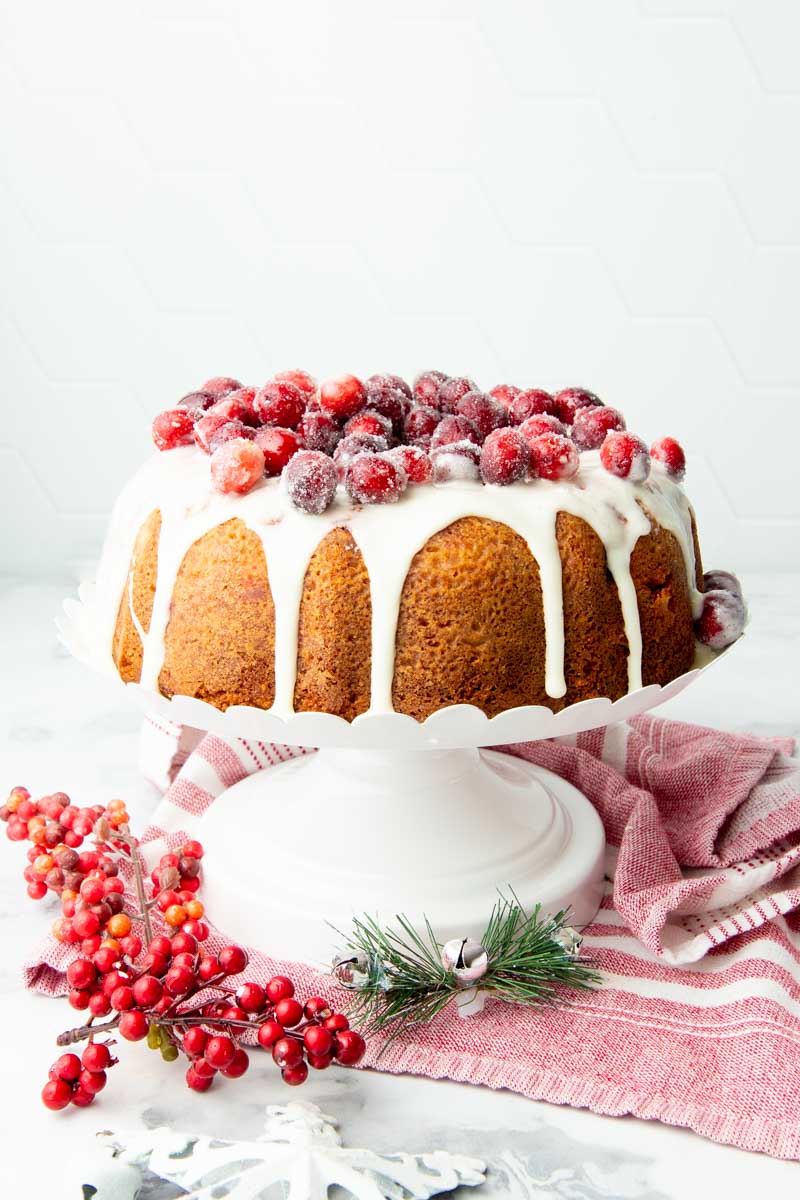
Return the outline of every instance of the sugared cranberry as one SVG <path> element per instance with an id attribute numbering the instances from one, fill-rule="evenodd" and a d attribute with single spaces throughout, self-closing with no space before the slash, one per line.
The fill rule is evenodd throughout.
<path id="1" fill-rule="evenodd" d="M 366 396 L 364 384 L 356 377 L 352 375 L 345 375 L 340 377 L 324 381 L 320 386 L 319 402 L 322 410 L 334 416 L 340 421 L 344 421 L 364 407 Z"/>
<path id="2" fill-rule="evenodd" d="M 248 440 L 255 440 L 256 429 L 237 420 L 227 422 L 215 430 L 210 436 L 208 440 L 209 449 L 211 454 L 222 445 L 237 438 L 244 438 Z"/>
<path id="3" fill-rule="evenodd" d="M 264 455 L 265 465 L 265 475 L 270 476 L 279 476 L 290 459 L 302 448 L 302 441 L 298 434 L 291 429 L 272 426 L 265 426 L 255 432 L 254 441 Z"/>
<path id="4" fill-rule="evenodd" d="M 399 435 L 402 429 L 403 419 L 409 407 L 410 389 L 405 384 L 406 392 L 397 383 L 397 377 L 385 375 L 372 375 L 365 383 L 366 398 L 365 407 L 390 419 L 394 433 Z"/>
<path id="5" fill-rule="evenodd" d="M 571 436 L 580 451 L 598 449 L 602 444 L 607 433 L 613 431 L 623 431 L 626 427 L 624 418 L 618 410 L 605 406 L 581 408 L 576 414 Z"/>
<path id="6" fill-rule="evenodd" d="M 349 419 L 343 429 L 346 436 L 357 434 L 365 434 L 386 439 L 388 444 L 393 432 L 393 423 L 389 418 L 378 412 L 365 409 Z"/>
<path id="7" fill-rule="evenodd" d="M 508 485 L 526 477 L 530 463 L 530 453 L 527 441 L 515 428 L 500 428 L 492 431 L 487 437 L 482 449 L 480 467 L 483 480 L 486 484 Z"/>
<path id="8" fill-rule="evenodd" d="M 520 394 L 521 390 L 518 386 L 509 384 L 500 384 L 491 389 L 489 393 L 496 401 L 502 405 L 504 409 L 508 412 L 515 397 Z"/>
<path id="9" fill-rule="evenodd" d="M 684 451 L 678 442 L 670 437 L 664 437 L 653 444 L 650 449 L 651 458 L 660 463 L 671 477 L 679 481 L 683 479 L 685 474 L 686 462 Z"/>
<path id="10" fill-rule="evenodd" d="M 555 415 L 555 404 L 553 396 L 548 391 L 533 388 L 519 392 L 512 400 L 509 409 L 510 424 L 520 425 L 528 418 L 535 415 L 546 414 Z"/>
<path id="11" fill-rule="evenodd" d="M 322 452 L 305 450 L 295 454 L 285 468 L 283 478 L 290 500 L 295 507 L 309 514 L 322 514 L 330 505 L 334 498 L 338 481 L 336 468 L 332 460 Z"/>
<path id="12" fill-rule="evenodd" d="M 242 385 L 239 381 L 230 377 L 213 377 L 205 382 L 199 390 L 212 393 L 217 396 L 222 396 L 232 391 L 239 389 Z"/>
<path id="13" fill-rule="evenodd" d="M 220 398 L 213 393 L 206 391 L 195 391 L 183 396 L 178 403 L 178 407 L 185 408 L 190 411 L 195 419 L 197 419 Z"/>
<path id="14" fill-rule="evenodd" d="M 574 477 L 579 468 L 579 455 L 576 447 L 569 439 L 560 435 L 549 433 L 531 439 L 528 444 L 531 456 L 531 474 L 536 477 L 552 481 L 566 480 Z"/>
<path id="15" fill-rule="evenodd" d="M 334 452 L 333 459 L 340 482 L 344 480 L 349 465 L 357 455 L 365 452 L 379 453 L 388 449 L 388 441 L 384 437 L 366 433 L 354 433 L 343 438 L 338 444 Z"/>
<path id="16" fill-rule="evenodd" d="M 159 450 L 169 450 L 181 446 L 191 444 L 194 436 L 194 413 L 186 408 L 176 408 L 160 413 L 154 420 L 152 426 L 152 439 Z"/>
<path id="17" fill-rule="evenodd" d="M 334 417 L 321 411 L 306 410 L 298 425 L 297 431 L 307 449 L 332 455 L 342 435 L 340 427 Z"/>
<path id="18" fill-rule="evenodd" d="M 741 597 L 720 589 L 704 593 L 702 613 L 695 623 L 695 633 L 698 640 L 716 651 L 722 650 L 736 641 L 743 631 L 746 621 L 746 609 Z"/>
<path id="19" fill-rule="evenodd" d="M 553 411 L 566 425 L 572 425 L 578 411 L 583 408 L 602 405 L 602 401 L 591 391 L 581 388 L 568 388 L 560 391 L 553 397 Z"/>
<path id="20" fill-rule="evenodd" d="M 459 400 L 456 413 L 472 421 L 477 428 L 481 436 L 481 440 L 485 439 L 489 433 L 508 424 L 508 415 L 504 407 L 487 394 L 475 391 L 468 393 Z"/>
<path id="21" fill-rule="evenodd" d="M 480 394 L 475 383 L 467 377 L 451 377 L 444 380 L 440 385 L 437 395 L 437 406 L 442 414 L 455 414 L 458 410 L 458 402 L 469 393 Z"/>
<path id="22" fill-rule="evenodd" d="M 316 381 L 311 375 L 304 371 L 297 369 L 291 369 L 276 373 L 273 380 L 281 382 L 285 381 L 290 383 L 297 387 L 307 401 L 316 395 L 317 387 Z"/>
<path id="23" fill-rule="evenodd" d="M 222 493 L 230 493 L 243 494 L 249 491 L 263 478 L 265 461 L 263 451 L 251 441 L 241 438 L 237 438 L 220 446 L 211 456 L 211 475 L 213 484 L 216 490 Z"/>
<path id="24" fill-rule="evenodd" d="M 438 410 L 428 405 L 419 404 L 412 407 L 405 416 L 404 423 L 404 434 L 407 442 L 423 442 L 428 443 L 441 418 Z"/>
<path id="25" fill-rule="evenodd" d="M 256 393 L 256 389 L 252 387 L 240 387 L 224 396 L 218 403 L 227 405 L 233 410 L 233 406 L 237 406 L 238 410 L 242 415 L 237 418 L 247 424 L 256 425 L 258 421 L 254 407 L 254 401 Z"/>
<path id="26" fill-rule="evenodd" d="M 205 413 L 194 425 L 194 439 L 198 446 L 206 453 L 211 453 L 211 441 L 215 434 L 225 425 L 233 421 L 239 421 L 243 424 L 249 424 L 249 420 L 244 419 L 248 415 L 245 407 L 237 402 L 229 406 L 225 401 L 220 401 Z"/>
<path id="27" fill-rule="evenodd" d="M 464 441 L 446 444 L 431 451 L 432 473 L 433 482 L 439 484 L 457 481 L 462 482 L 480 479 L 480 448 L 474 442 Z"/>
<path id="28" fill-rule="evenodd" d="M 409 484 L 419 484 L 429 482 L 432 476 L 432 466 L 431 461 L 427 453 L 419 447 L 410 445 L 402 445 L 385 452 L 385 456 L 402 467 L 408 477 Z"/>
<path id="29" fill-rule="evenodd" d="M 712 570 L 703 575 L 703 592 L 719 590 L 727 591 L 741 599 L 743 594 L 740 580 L 732 573 L 721 570 Z"/>
<path id="30" fill-rule="evenodd" d="M 438 395 L 441 384 L 448 378 L 446 374 L 435 370 L 431 370 L 422 373 L 415 378 L 413 386 L 413 398 L 416 404 L 428 405 L 438 409 Z"/>
<path id="31" fill-rule="evenodd" d="M 624 431 L 612 431 L 606 435 L 600 449 L 600 457 L 603 467 L 612 474 L 620 478 L 628 478 L 633 482 L 642 482 L 648 477 L 650 470 L 650 457 L 646 444 L 635 435 Z"/>
<path id="32" fill-rule="evenodd" d="M 296 428 L 305 410 L 306 399 L 298 387 L 292 382 L 276 379 L 267 383 L 255 393 L 253 405 L 256 416 L 263 424 L 292 429 Z"/>
<path id="33" fill-rule="evenodd" d="M 407 475 L 402 467 L 379 454 L 365 452 L 357 455 L 351 462 L 345 476 L 345 486 L 348 494 L 354 502 L 362 504 L 392 503 L 397 501 L 407 486 Z"/>
<path id="34" fill-rule="evenodd" d="M 474 423 L 465 417 L 457 415 L 451 415 L 445 417 L 440 421 L 431 438 L 431 450 L 437 449 L 444 445 L 467 441 L 479 446 L 482 439 L 480 433 Z"/>
<path id="35" fill-rule="evenodd" d="M 567 429 L 558 418 L 550 414 L 542 413 L 528 418 L 518 427 L 520 434 L 530 443 L 535 438 L 545 434 L 552 433 L 566 436 Z"/>

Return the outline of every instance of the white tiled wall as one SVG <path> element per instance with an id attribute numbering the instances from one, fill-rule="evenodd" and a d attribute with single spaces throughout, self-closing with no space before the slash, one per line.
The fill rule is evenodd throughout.
<path id="1" fill-rule="evenodd" d="M 298 364 L 315 372 L 440 369 L 473 375 L 487 387 L 504 380 L 549 386 L 584 383 L 627 412 L 629 425 L 648 438 L 671 432 L 691 449 L 690 478 L 709 565 L 800 567 L 800 490 L 794 448 L 800 437 L 800 5 L 794 0 L 406 0 L 275 3 L 270 0 L 164 0 L 124 6 L 102 0 L 8 2 L 0 6 L 0 104 L 5 145 L 0 163 L 0 570 L 42 570 L 54 559 L 65 564 L 95 551 L 113 495 L 148 448 L 148 418 L 211 373 L 230 373 L 257 383 L 279 367 Z"/>

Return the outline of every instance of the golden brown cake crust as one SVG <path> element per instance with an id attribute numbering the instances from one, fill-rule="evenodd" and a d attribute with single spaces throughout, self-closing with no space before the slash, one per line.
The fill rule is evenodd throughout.
<path id="1" fill-rule="evenodd" d="M 132 599 L 133 609 L 139 624 L 146 634 L 149 630 L 156 587 L 158 562 L 158 544 L 161 526 L 161 513 L 156 509 L 148 517 L 139 530 L 136 539 L 127 583 L 120 602 L 112 646 L 113 660 L 124 682 L 139 682 L 141 675 L 143 648 L 141 639 L 131 612 L 129 595 Z"/>

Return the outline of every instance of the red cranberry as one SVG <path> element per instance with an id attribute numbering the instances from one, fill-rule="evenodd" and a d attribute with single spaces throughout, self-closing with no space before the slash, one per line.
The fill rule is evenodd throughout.
<path id="1" fill-rule="evenodd" d="M 282 1077 L 284 1082 L 290 1086 L 300 1086 L 305 1082 L 308 1076 L 308 1066 L 303 1060 L 293 1067 L 287 1067 L 282 1070 Z"/>
<path id="2" fill-rule="evenodd" d="M 190 444 L 194 436 L 194 417 L 192 412 L 184 408 L 175 408 L 161 413 L 154 419 L 152 427 L 152 438 L 158 449 L 163 451 Z"/>
<path id="3" fill-rule="evenodd" d="M 204 1059 L 208 1064 L 218 1070 L 226 1068 L 234 1058 L 236 1047 L 232 1039 L 224 1035 L 210 1038 L 205 1048 Z"/>
<path id="4" fill-rule="evenodd" d="M 535 438 L 544 434 L 553 433 L 566 436 L 567 429 L 558 418 L 549 414 L 543 413 L 528 418 L 518 427 L 519 431 L 529 444 Z"/>
<path id="5" fill-rule="evenodd" d="M 241 1047 L 237 1046 L 235 1052 L 234 1056 L 228 1066 L 222 1069 L 221 1074 L 227 1078 L 239 1078 L 246 1072 L 249 1066 L 249 1058 L 247 1052 Z"/>
<path id="6" fill-rule="evenodd" d="M 215 430 L 208 439 L 209 450 L 212 455 L 221 445 L 239 438 L 243 438 L 250 441 L 255 440 L 256 430 L 238 420 L 227 422 Z"/>
<path id="7" fill-rule="evenodd" d="M 508 423 L 508 416 L 505 409 L 495 400 L 491 397 L 476 391 L 472 391 L 463 396 L 458 402 L 457 413 L 471 421 L 477 428 L 483 441 L 491 431 L 504 426 Z"/>
<path id="8" fill-rule="evenodd" d="M 241 388 L 242 384 L 237 380 L 230 377 L 213 377 L 205 382 L 199 390 L 212 393 L 217 396 L 222 396 L 230 392 Z"/>
<path id="9" fill-rule="evenodd" d="M 415 380 L 413 386 L 413 398 L 415 403 L 438 408 L 438 395 L 441 384 L 447 379 L 446 375 L 439 371 L 432 370 L 421 373 Z"/>
<path id="10" fill-rule="evenodd" d="M 295 507 L 309 514 L 320 514 L 326 510 L 333 501 L 338 481 L 336 467 L 331 459 L 320 452 L 305 450 L 295 454 L 285 468 L 283 478 L 290 500 Z"/>
<path id="11" fill-rule="evenodd" d="M 260 1025 L 257 1036 L 260 1045 L 264 1048 L 270 1048 L 280 1039 L 284 1037 L 284 1029 L 278 1022 L 272 1019 L 268 1019 Z"/>
<path id="12" fill-rule="evenodd" d="M 362 504 L 389 503 L 397 501 L 407 485 L 408 480 L 403 468 L 378 454 L 364 452 L 354 458 L 347 469 L 345 480 L 346 490 L 353 501 Z"/>
<path id="13" fill-rule="evenodd" d="M 148 1020 L 145 1014 L 139 1008 L 122 1013 L 118 1027 L 120 1035 L 128 1040 L 135 1041 L 142 1040 L 148 1033 Z"/>
<path id="14" fill-rule="evenodd" d="M 171 966 L 165 975 L 164 985 L 167 992 L 172 996 L 177 997 L 185 995 L 190 989 L 195 981 L 192 969 L 188 965 Z M 112 1004 L 115 999 L 112 995 Z"/>
<path id="15" fill-rule="evenodd" d="M 660 463 L 671 477 L 679 481 L 683 479 L 685 474 L 686 462 L 684 451 L 678 442 L 670 437 L 664 437 L 652 445 L 650 449 L 651 458 Z"/>
<path id="16" fill-rule="evenodd" d="M 602 402 L 594 393 L 582 388 L 569 388 L 559 391 L 554 397 L 554 413 L 567 425 L 573 424 L 576 415 L 579 410 L 586 407 L 600 406 Z"/>
<path id="17" fill-rule="evenodd" d="M 557 434 L 543 434 L 530 440 L 529 445 L 531 457 L 531 475 L 553 481 L 571 479 L 579 470 L 579 455 L 576 447 L 569 439 Z"/>
<path id="18" fill-rule="evenodd" d="M 708 592 L 716 590 L 727 591 L 741 599 L 743 594 L 740 582 L 734 574 L 720 570 L 714 570 L 705 573 L 703 577 L 703 591 Z"/>
<path id="19" fill-rule="evenodd" d="M 409 406 L 410 390 L 406 384 L 405 391 L 397 384 L 397 377 L 385 375 L 373 375 L 365 382 L 366 402 L 367 408 L 389 418 L 395 433 L 399 434 L 402 428 L 403 418 Z"/>
<path id="20" fill-rule="evenodd" d="M 466 440 L 447 444 L 431 450 L 432 474 L 433 482 L 438 484 L 456 481 L 468 481 L 480 479 L 480 448 L 472 442 Z"/>
<path id="21" fill-rule="evenodd" d="M 163 986 L 160 980 L 150 974 L 145 974 L 135 981 L 132 988 L 133 997 L 139 1007 L 149 1008 L 158 1003 L 163 994 Z"/>
<path id="22" fill-rule="evenodd" d="M 71 987 L 82 989 L 89 988 L 95 982 L 97 971 L 94 963 L 84 958 L 79 958 L 70 963 L 65 975 Z"/>
<path id="23" fill-rule="evenodd" d="M 363 410 L 347 421 L 344 430 L 345 435 L 364 434 L 384 438 L 388 443 L 391 438 L 393 430 L 393 423 L 389 418 L 376 411 Z"/>
<path id="24" fill-rule="evenodd" d="M 402 445 L 385 452 L 385 456 L 402 468 L 408 477 L 409 484 L 417 484 L 430 482 L 432 475 L 432 466 L 428 454 L 420 447 L 408 445 Z"/>
<path id="25" fill-rule="evenodd" d="M 440 421 L 431 438 L 431 450 L 435 450 L 444 445 L 465 441 L 479 445 L 482 439 L 478 430 L 474 423 L 464 416 L 451 415 L 445 417 Z"/>
<path id="26" fill-rule="evenodd" d="M 199 1026 L 191 1026 L 184 1035 L 183 1043 L 186 1053 L 191 1057 L 200 1057 L 204 1052 L 208 1039 L 208 1034 Z"/>
<path id="27" fill-rule="evenodd" d="M 626 430 L 625 420 L 619 411 L 611 407 L 602 406 L 581 408 L 576 414 L 571 435 L 579 450 L 586 451 L 597 449 L 601 446 L 608 432 Z"/>
<path id="28" fill-rule="evenodd" d="M 262 450 L 251 441 L 241 438 L 237 438 L 220 446 L 211 456 L 211 476 L 214 487 L 218 492 L 243 494 L 251 490 L 264 476 L 265 459 Z"/>
<path id="29" fill-rule="evenodd" d="M 112 1064 L 112 1057 L 107 1045 L 104 1043 L 93 1042 L 88 1044 L 82 1053 L 81 1060 L 82 1064 L 85 1069 L 91 1071 L 98 1071 L 105 1070 Z"/>
<path id="30" fill-rule="evenodd" d="M 285 1028 L 291 1028 L 297 1025 L 303 1019 L 303 1007 L 295 997 L 286 997 L 276 1002 L 274 1010 L 274 1018 Z"/>
<path id="31" fill-rule="evenodd" d="M 225 397 L 218 401 L 218 404 L 227 406 L 231 411 L 236 410 L 237 414 L 242 413 L 237 418 L 250 425 L 256 425 L 258 421 L 254 407 L 254 401 L 256 393 L 256 389 L 252 387 L 241 387 L 228 393 Z"/>
<path id="32" fill-rule="evenodd" d="M 702 613 L 695 623 L 695 633 L 698 640 L 716 651 L 722 650 L 736 641 L 743 631 L 746 621 L 746 608 L 741 598 L 728 591 L 717 590 L 704 593 Z"/>
<path id="33" fill-rule="evenodd" d="M 240 947 L 235 945 L 231 945 L 223 948 L 218 954 L 218 958 L 221 969 L 228 975 L 236 975 L 241 973 L 247 965 L 248 961 L 248 957 L 245 951 Z"/>
<path id="34" fill-rule="evenodd" d="M 316 1025 L 312 1025 L 304 1030 L 303 1038 L 306 1049 L 309 1053 L 318 1056 L 326 1055 L 330 1052 L 333 1042 L 333 1037 L 331 1033 L 322 1026 Z"/>
<path id="35" fill-rule="evenodd" d="M 206 1091 L 212 1086 L 213 1080 L 213 1074 L 207 1077 L 198 1074 L 195 1063 L 187 1069 L 185 1077 L 187 1085 L 190 1089 L 201 1093 Z"/>
<path id="36" fill-rule="evenodd" d="M 269 980 L 266 986 L 266 991 L 269 1001 L 274 1004 L 285 998 L 294 996 L 295 992 L 294 984 L 290 978 L 284 975 L 276 975 Z"/>
<path id="37" fill-rule="evenodd" d="M 45 1106 L 52 1111 L 58 1111 L 67 1107 L 73 1098 L 73 1089 L 71 1084 L 60 1078 L 48 1080 L 42 1090 L 41 1097 Z"/>
<path id="38" fill-rule="evenodd" d="M 294 383 L 283 380 L 274 380 L 265 384 L 255 395 L 253 405 L 256 416 L 263 424 L 295 429 L 304 413 L 306 400 L 302 392 Z"/>
<path id="39" fill-rule="evenodd" d="M 492 431 L 487 437 L 482 450 L 480 466 L 482 478 L 486 484 L 508 485 L 526 477 L 530 462 L 530 453 L 527 441 L 517 430 L 510 428 L 501 428 Z"/>
<path id="40" fill-rule="evenodd" d="M 508 412 L 515 397 L 520 394 L 522 389 L 514 385 L 508 384 L 495 385 L 488 393 Z"/>
<path id="41" fill-rule="evenodd" d="M 105 1071 L 101 1071 L 95 1072 L 87 1070 L 83 1070 L 79 1077 L 79 1087 L 93 1095 L 98 1093 L 106 1086 L 107 1078 Z"/>
<path id="42" fill-rule="evenodd" d="M 321 411 L 307 410 L 298 424 L 297 431 L 307 449 L 332 455 L 342 435 L 337 421 L 330 415 Z"/>
<path id="43" fill-rule="evenodd" d="M 253 982 L 246 982 L 236 991 L 236 998 L 239 1005 L 246 1012 L 259 1012 L 265 1007 L 266 1001 L 266 994 L 263 987 L 257 983 Z"/>
<path id="44" fill-rule="evenodd" d="M 265 475 L 270 476 L 278 476 L 289 461 L 301 448 L 302 443 L 298 434 L 291 429 L 272 426 L 266 426 L 256 431 L 254 439 L 255 443 L 263 453 L 265 462 Z"/>
<path id="45" fill-rule="evenodd" d="M 437 408 L 444 414 L 453 414 L 459 411 L 458 404 L 463 397 L 470 393 L 480 394 L 475 383 L 467 377 L 452 377 L 442 381 L 437 394 Z"/>
<path id="46" fill-rule="evenodd" d="M 316 380 L 308 373 L 298 369 L 292 369 L 275 373 L 274 380 L 280 382 L 288 382 L 297 387 L 307 401 L 316 395 L 317 387 Z"/>
<path id="47" fill-rule="evenodd" d="M 322 409 L 342 421 L 353 415 L 364 407 L 366 396 L 364 385 L 359 379 L 352 375 L 345 375 L 340 377 L 324 381 L 320 388 L 319 402 Z"/>
<path id="48" fill-rule="evenodd" d="M 546 414 L 555 415 L 555 401 L 550 393 L 541 389 L 529 389 L 519 392 L 513 399 L 509 408 L 510 424 L 519 425 L 528 418 L 535 415 Z"/>
<path id="49" fill-rule="evenodd" d="M 240 417 L 232 417 L 227 411 L 218 409 L 216 405 L 204 415 L 195 423 L 193 436 L 197 445 L 207 454 L 211 453 L 211 440 L 222 427 L 234 420 L 242 421 Z"/>
<path id="50" fill-rule="evenodd" d="M 67 1082 L 72 1083 L 76 1081 L 80 1075 L 82 1067 L 81 1059 L 74 1053 L 65 1053 L 60 1056 L 50 1069 L 49 1074 L 51 1079 L 61 1079 Z"/>
<path id="51" fill-rule="evenodd" d="M 183 396 L 178 403 L 178 407 L 185 408 L 191 412 L 195 420 L 197 419 L 218 400 L 218 396 L 211 392 L 205 391 L 195 391 Z"/>
<path id="52" fill-rule="evenodd" d="M 359 1033 L 353 1030 L 346 1030 L 334 1035 L 334 1053 L 337 1061 L 345 1065 L 352 1065 L 358 1062 L 364 1055 L 366 1048 L 364 1040 Z"/>
<path id="53" fill-rule="evenodd" d="M 349 435 L 343 438 L 336 447 L 333 457 L 339 480 L 343 482 L 347 471 L 350 464 L 357 455 L 365 452 L 379 453 L 388 449 L 388 443 L 385 438 L 363 433 Z"/>
<path id="54" fill-rule="evenodd" d="M 612 474 L 620 478 L 628 478 L 633 482 L 643 482 L 650 473 L 650 457 L 645 443 L 635 435 L 624 431 L 612 431 L 607 434 L 600 448 L 600 457 L 603 467 Z"/>
<path id="55" fill-rule="evenodd" d="M 290 1068 L 295 1067 L 303 1060 L 303 1046 L 296 1038 L 284 1037 L 277 1040 L 272 1047 L 272 1056 L 277 1065 L 282 1068 Z"/>
<path id="56" fill-rule="evenodd" d="M 419 404 L 411 408 L 406 415 L 404 421 L 404 433 L 407 441 L 412 442 L 429 439 L 435 430 L 441 418 L 438 410 L 428 405 Z"/>

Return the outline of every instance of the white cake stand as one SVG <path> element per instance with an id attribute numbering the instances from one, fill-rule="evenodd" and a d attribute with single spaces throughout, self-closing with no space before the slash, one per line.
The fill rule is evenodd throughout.
<path id="1" fill-rule="evenodd" d="M 199 835 L 204 845 L 204 899 L 216 925 L 232 938 L 277 957 L 328 965 L 337 938 L 330 925 L 346 932 L 354 915 L 371 914 L 387 925 L 400 912 L 417 925 L 427 916 L 439 940 L 480 935 L 500 891 L 513 891 L 527 911 L 539 903 L 546 913 L 568 908 L 575 926 L 587 925 L 597 912 L 602 891 L 605 843 L 603 829 L 594 807 L 576 788 L 552 773 L 486 747 L 574 734 L 632 718 L 679 694 L 720 656 L 706 655 L 696 668 L 662 687 L 653 684 L 616 700 L 591 699 L 556 713 L 541 707 L 515 708 L 490 719 L 468 704 L 441 709 L 422 723 L 401 714 L 364 714 L 351 723 L 326 713 L 302 713 L 283 718 L 268 711 L 241 706 L 223 712 L 187 696 L 167 699 L 131 683 L 126 689 L 144 708 L 184 724 L 224 735 L 319 749 L 318 753 L 300 756 L 249 777 L 223 792 L 203 817 Z M 59 627 L 62 641 L 77 658 L 110 674 L 105 656 L 99 660 L 88 606 L 68 601 Z M 250 863 L 264 864 L 257 873 L 243 865 L 243 852 Z"/>

